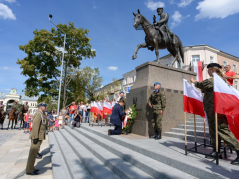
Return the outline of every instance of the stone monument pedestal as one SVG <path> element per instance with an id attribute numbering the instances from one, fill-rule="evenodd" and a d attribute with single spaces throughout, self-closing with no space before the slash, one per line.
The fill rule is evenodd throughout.
<path id="1" fill-rule="evenodd" d="M 170 131 L 170 129 L 175 127 L 179 124 L 183 124 L 184 120 L 184 116 L 183 89 L 183 79 L 190 81 L 190 77 L 196 77 L 196 73 L 172 67 L 161 65 L 155 62 L 147 62 L 137 67 L 136 68 L 136 80 L 126 97 L 126 108 L 133 105 L 133 103 L 136 103 L 137 116 L 133 125 L 132 126 L 132 133 L 144 136 L 154 135 L 154 130 L 151 123 L 152 109 L 148 106 L 147 101 L 149 97 L 154 90 L 154 82 L 161 82 L 161 91 L 165 92 L 166 98 L 166 108 L 163 115 L 162 122 L 162 133 Z"/>

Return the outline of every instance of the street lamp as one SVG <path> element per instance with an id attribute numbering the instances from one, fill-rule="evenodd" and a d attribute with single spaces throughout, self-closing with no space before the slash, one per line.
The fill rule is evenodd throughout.
<path id="1" fill-rule="evenodd" d="M 63 63 L 64 59 L 65 45 L 66 37 L 66 33 L 54 24 L 51 20 L 53 16 L 50 14 L 49 15 L 49 21 L 57 28 L 63 33 L 64 33 L 64 42 L 62 56 L 61 72 L 60 81 L 59 91 L 58 100 L 58 104 L 57 115 L 59 115 L 60 106 L 60 102 L 61 88 L 62 75 L 63 69 Z"/>

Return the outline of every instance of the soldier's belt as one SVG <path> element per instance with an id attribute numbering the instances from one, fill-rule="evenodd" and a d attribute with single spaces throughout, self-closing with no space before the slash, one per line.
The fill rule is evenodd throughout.
<path id="1" fill-rule="evenodd" d="M 152 104 L 155 105 L 159 104 L 159 102 L 157 101 L 153 101 Z"/>

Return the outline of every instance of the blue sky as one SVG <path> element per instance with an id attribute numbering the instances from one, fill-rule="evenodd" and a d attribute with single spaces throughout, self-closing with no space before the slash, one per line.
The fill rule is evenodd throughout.
<path id="1" fill-rule="evenodd" d="M 136 13 L 139 8 L 142 15 L 152 22 L 153 16 L 156 12 L 156 8 L 160 6 L 164 6 L 164 11 L 170 14 L 169 26 L 180 38 L 185 46 L 191 45 L 206 44 L 235 56 L 239 56 L 239 40 L 238 36 L 239 22 L 239 0 L 167 0 L 163 1 L 135 0 L 71 0 L 69 1 L 63 0 L 0 0 L 0 91 L 8 93 L 10 88 L 15 87 L 18 89 L 18 93 L 22 95 L 22 91 L 25 87 L 23 83 L 27 78 L 20 74 L 21 70 L 19 65 L 16 64 L 17 58 L 22 59 L 27 55 L 19 49 L 19 45 L 23 45 L 27 44 L 29 40 L 33 39 L 33 31 L 36 29 L 49 29 L 54 26 L 48 21 L 48 13 L 53 15 L 52 21 L 56 24 L 60 23 L 65 24 L 69 21 L 74 22 L 75 27 L 85 28 L 91 31 L 88 36 L 91 40 L 92 48 L 96 50 L 96 57 L 92 59 L 83 60 L 81 67 L 89 66 L 98 67 L 103 78 L 103 85 L 110 83 L 113 78 L 121 79 L 124 73 L 132 70 L 137 66 L 145 62 L 155 60 L 156 58 L 154 53 L 145 49 L 138 50 L 138 58 L 133 61 L 132 56 L 137 45 L 144 42 L 145 33 L 141 30 L 135 30 L 133 26 L 134 18 L 132 12 Z M 161 57 L 169 53 L 165 50 L 160 50 Z"/>

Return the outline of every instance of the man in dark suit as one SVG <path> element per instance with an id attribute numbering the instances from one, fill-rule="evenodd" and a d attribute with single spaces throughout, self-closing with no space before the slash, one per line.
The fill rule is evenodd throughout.
<path id="1" fill-rule="evenodd" d="M 125 103 L 123 99 L 120 99 L 118 103 L 117 102 L 113 108 L 112 113 L 110 118 L 110 122 L 115 125 L 115 129 L 114 130 L 110 129 L 108 131 L 108 135 L 118 135 L 122 134 L 122 122 L 121 118 L 127 114 L 127 113 L 123 112 L 123 107 Z"/>

